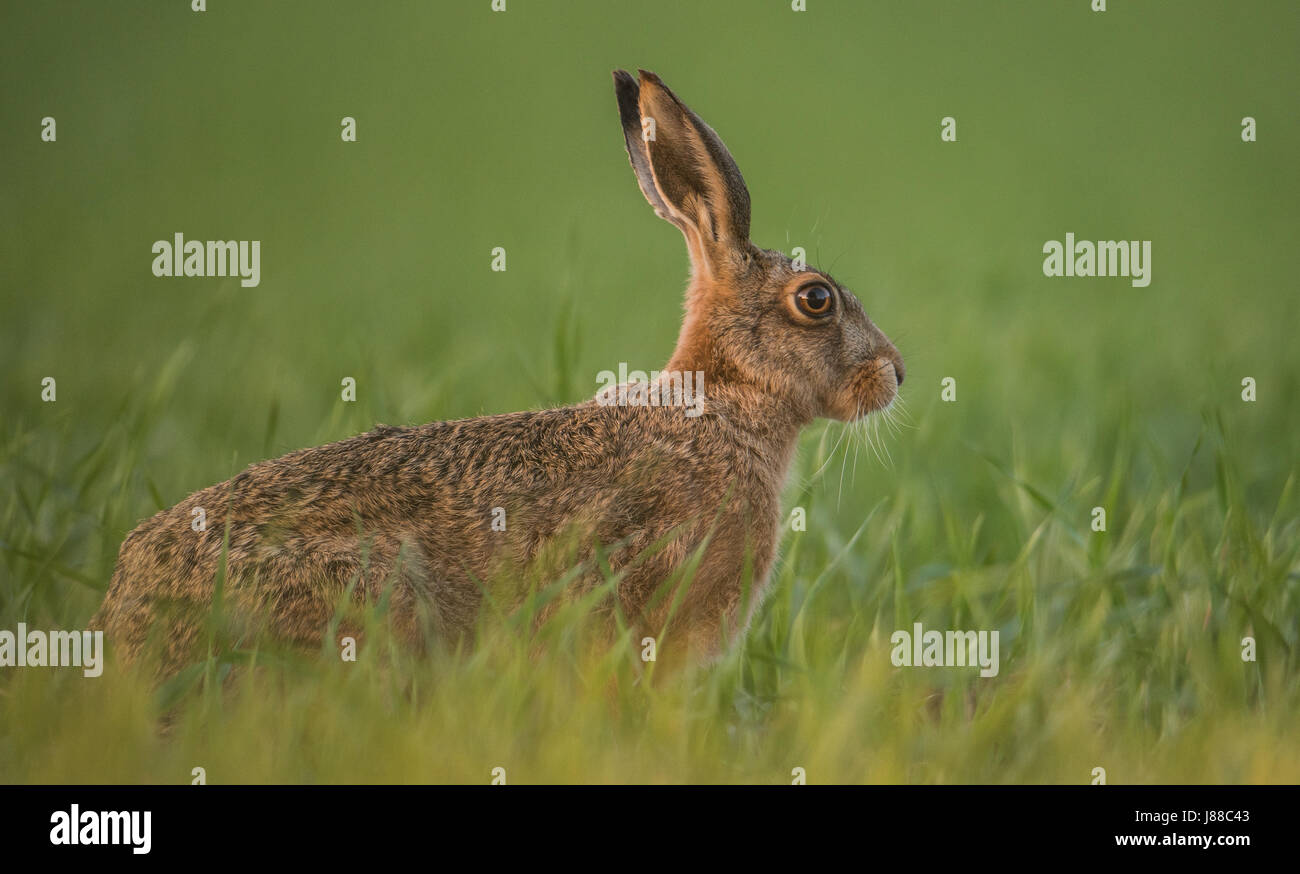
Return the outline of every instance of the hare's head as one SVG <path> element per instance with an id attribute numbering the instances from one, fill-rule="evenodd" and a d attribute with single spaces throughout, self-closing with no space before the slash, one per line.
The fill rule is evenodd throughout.
<path id="1" fill-rule="evenodd" d="M 890 404 L 906 372 L 898 351 L 866 314 L 857 298 L 823 271 L 797 267 L 784 253 L 756 248 L 749 240 L 750 197 L 734 160 L 715 132 L 684 105 L 655 74 L 640 70 L 640 80 L 621 70 L 613 74 L 629 158 L 643 193 L 658 215 L 676 225 L 684 233 L 693 268 L 683 327 L 670 369 L 701 370 L 712 380 L 749 386 L 786 403 L 805 421 L 821 416 L 847 421 Z"/>

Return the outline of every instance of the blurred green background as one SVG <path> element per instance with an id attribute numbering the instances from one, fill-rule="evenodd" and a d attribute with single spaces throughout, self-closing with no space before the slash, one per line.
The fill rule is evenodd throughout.
<path id="1" fill-rule="evenodd" d="M 1300 780 L 1296 475 L 1298 316 L 1300 6 L 1290 2 L 1114 4 L 1097 14 L 1085 2 L 838 2 L 810 0 L 804 14 L 784 2 L 507 2 L 341 3 L 212 1 L 204 14 L 177 2 L 4 4 L 0 11 L 0 218 L 0 622 L 81 628 L 99 602 L 121 540 L 138 521 L 257 460 L 369 429 L 573 402 L 594 394 L 601 369 L 659 367 L 673 348 L 688 263 L 679 233 L 646 206 L 626 160 L 609 73 L 614 67 L 653 69 L 726 140 L 751 188 L 754 242 L 788 252 L 796 245 L 855 292 L 907 361 L 906 426 L 873 449 L 823 422 L 808 430 L 787 503 L 809 508 L 808 532 L 788 535 L 771 598 L 747 642 L 720 664 L 646 686 L 615 667 L 500 653 L 409 668 L 435 691 L 388 702 L 384 726 L 362 718 L 384 681 L 362 671 L 285 677 L 274 703 L 251 693 L 201 698 L 168 737 L 154 731 L 148 694 L 123 677 L 84 682 L 55 671 L 0 674 L 0 780 L 187 780 L 191 761 L 229 762 L 212 780 L 484 780 L 508 748 L 517 781 L 787 781 L 791 766 L 811 766 L 809 781 L 1079 781 L 1105 765 L 1113 782 Z M 996 681 L 889 665 L 887 637 L 915 620 L 937 628 L 1002 628 L 1002 673 Z M 237 278 L 153 278 L 151 244 L 179 232 L 189 239 L 261 240 L 261 286 L 242 289 Z M 1154 280 L 1044 278 L 1042 244 L 1065 237 L 1152 240 Z M 1239 640 L 1259 638 L 1259 662 L 1241 662 Z M 1092 506 L 1107 506 L 1109 531 L 1089 531 Z M 357 378 L 357 404 L 340 402 L 342 377 Z M 247 731 L 278 754 L 247 757 Z M 957 379 L 957 403 L 939 401 L 941 378 Z M 342 117 L 357 118 L 358 142 L 340 141 Z M 1258 142 L 1241 142 L 1242 117 L 1258 119 Z M 942 117 L 956 118 L 958 142 L 940 142 Z M 57 143 L 40 141 L 42 117 L 57 119 Z M 508 271 L 489 270 L 494 246 L 508 250 Z M 45 376 L 57 378 L 57 403 L 39 400 Z M 1257 380 L 1258 402 L 1240 400 L 1242 378 Z M 97 756 L 81 758 L 94 713 Z M 384 745 L 383 757 L 354 754 L 367 741 Z"/>

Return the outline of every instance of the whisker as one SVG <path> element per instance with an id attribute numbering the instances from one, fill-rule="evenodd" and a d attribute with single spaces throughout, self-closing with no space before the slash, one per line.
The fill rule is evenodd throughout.
<path id="1" fill-rule="evenodd" d="M 853 473 L 851 476 L 851 486 L 856 484 L 856 471 L 859 451 L 861 447 L 861 440 L 855 440 L 854 447 Z M 855 416 L 852 425 L 856 430 L 862 421 L 861 412 L 861 404 L 859 403 L 855 411 Z"/>
<path id="2" fill-rule="evenodd" d="M 848 442 L 845 445 L 845 456 L 841 466 L 841 472 L 839 482 L 839 487 L 837 497 L 837 512 L 840 507 L 842 497 L 843 485 L 843 477 L 847 463 Z M 852 423 L 845 427 L 845 433 L 851 432 L 852 428 Z"/>
<path id="3" fill-rule="evenodd" d="M 879 428 L 880 419 L 878 417 L 875 422 L 875 426 L 877 437 L 884 451 L 886 458 L 888 467 L 892 469 L 894 465 L 891 452 L 889 448 L 887 437 L 880 437 Z"/>
<path id="4" fill-rule="evenodd" d="M 820 468 L 808 477 L 804 484 L 805 486 L 818 478 L 833 461 L 835 453 L 838 448 L 839 444 L 844 438 L 844 429 L 841 429 L 838 437 L 829 455 L 823 463 Z M 826 430 L 823 433 L 822 446 L 824 446 L 824 440 L 826 435 L 834 425 L 828 423 Z"/>

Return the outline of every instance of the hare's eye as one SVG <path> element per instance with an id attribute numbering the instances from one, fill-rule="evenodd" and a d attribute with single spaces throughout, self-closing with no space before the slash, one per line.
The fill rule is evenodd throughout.
<path id="1" fill-rule="evenodd" d="M 796 294 L 797 305 L 804 314 L 815 318 L 827 316 L 832 311 L 833 297 L 831 291 L 824 285 L 815 284 L 801 288 Z"/>

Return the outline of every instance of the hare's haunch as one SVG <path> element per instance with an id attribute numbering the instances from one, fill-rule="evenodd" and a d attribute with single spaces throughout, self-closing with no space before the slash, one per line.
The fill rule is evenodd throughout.
<path id="1" fill-rule="evenodd" d="M 621 386 L 575 406 L 400 428 L 389 427 L 253 465 L 227 482 L 209 487 L 140 524 L 124 541 L 104 604 L 93 621 L 128 660 L 138 658 L 152 634 L 161 645 L 160 670 L 173 670 L 195 657 L 219 582 L 224 610 L 284 640 L 318 643 L 343 600 L 365 603 L 386 597 L 394 628 L 417 644 L 431 637 L 456 639 L 474 624 L 488 579 L 520 578 L 524 568 L 559 574 L 584 562 L 598 543 L 617 573 L 616 604 L 637 628 L 656 634 L 668 623 L 699 652 L 712 655 L 745 625 L 765 585 L 777 545 L 782 488 L 801 428 L 819 417 L 850 421 L 890 404 L 905 373 L 901 357 L 851 293 L 823 272 L 798 266 L 782 253 L 757 248 L 749 240 L 750 198 L 742 176 L 721 139 L 652 73 L 616 71 L 615 87 L 626 146 L 640 188 L 656 212 L 683 232 L 693 268 L 679 340 L 654 392 Z M 690 560 L 695 562 L 685 591 L 665 597 L 661 587 Z M 583 588 L 605 579 L 595 568 L 572 583 Z M 695 397 L 678 404 L 685 373 Z M 201 508 L 204 525 L 192 525 Z"/>

